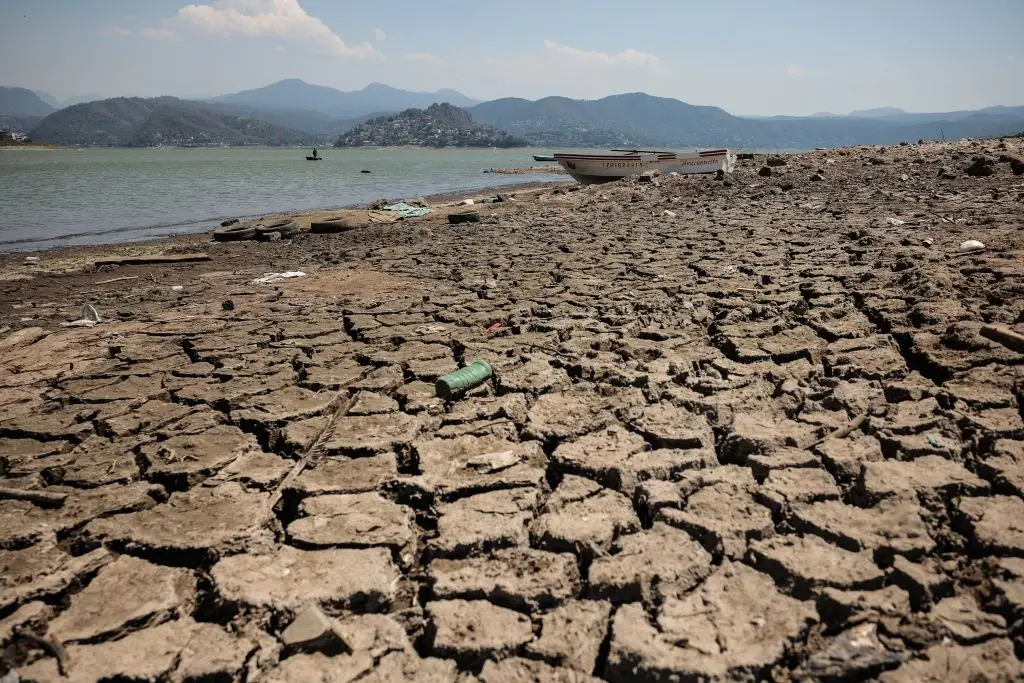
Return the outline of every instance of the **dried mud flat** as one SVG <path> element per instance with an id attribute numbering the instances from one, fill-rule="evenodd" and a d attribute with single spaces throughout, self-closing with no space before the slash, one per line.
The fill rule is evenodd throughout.
<path id="1" fill-rule="evenodd" d="M 979 334 L 988 323 L 1024 332 L 1024 186 L 1017 170 L 1021 140 L 834 150 L 792 157 L 763 176 L 764 157 L 742 161 L 729 179 L 672 177 L 542 193 L 536 199 L 482 208 L 482 222 L 450 226 L 437 219 L 298 238 L 287 244 L 216 246 L 210 264 L 39 278 L 5 290 L 0 351 L 0 487 L 66 497 L 61 505 L 0 499 L 0 630 L 4 663 L 24 681 L 657 681 L 764 680 L 1019 681 L 1024 647 L 1024 356 Z M 491 361 L 495 382 L 447 404 L 435 396 L 434 379 L 475 358 Z M 93 328 L 62 328 L 55 323 L 76 317 L 85 295 L 106 320 Z M 249 284 L 265 269 L 299 269 L 308 276 L 276 284 Z M 988 176 L 964 174 L 981 153 L 991 159 Z M 956 248 L 967 239 L 982 240 L 985 251 L 963 255 Z M 157 275 L 100 285 L 127 271 Z"/>

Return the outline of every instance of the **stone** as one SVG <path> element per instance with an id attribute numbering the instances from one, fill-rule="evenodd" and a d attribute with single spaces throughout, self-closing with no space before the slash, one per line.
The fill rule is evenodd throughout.
<path id="1" fill-rule="evenodd" d="M 341 646 L 341 640 L 335 632 L 335 627 L 332 619 L 324 614 L 320 608 L 314 605 L 300 612 L 296 616 L 280 636 L 281 641 L 288 647 L 293 649 L 320 650 L 331 650 Z"/>
<path id="2" fill-rule="evenodd" d="M 881 587 L 884 575 L 867 552 L 854 553 L 830 544 L 817 536 L 810 535 L 799 537 L 786 535 L 752 543 L 749 551 L 751 560 L 755 567 L 771 575 L 781 584 L 793 584 L 794 594 L 809 595 L 824 587 L 832 587 L 844 589 L 872 589 Z"/>
<path id="3" fill-rule="evenodd" d="M 568 475 L 549 499 L 541 514 L 530 526 L 530 536 L 534 545 L 540 548 L 560 552 L 571 552 L 589 557 L 607 552 L 615 538 L 622 534 L 640 530 L 640 523 L 628 499 L 620 493 L 602 488 L 598 484 L 582 478 Z"/>
<path id="4" fill-rule="evenodd" d="M 963 524 L 978 549 L 984 552 L 1024 557 L 1024 501 L 1014 496 L 991 496 L 960 498 L 958 508 L 963 520 Z"/>
<path id="5" fill-rule="evenodd" d="M 878 638 L 876 623 L 862 623 L 839 634 L 830 640 L 825 648 L 811 655 L 806 662 L 796 673 L 793 679 L 813 681 L 864 680 L 876 675 L 883 670 L 894 668 L 901 663 L 901 657 L 884 646 Z"/>
<path id="6" fill-rule="evenodd" d="M 552 553 L 526 548 L 510 548 L 492 552 L 486 556 L 455 560 L 439 559 L 431 562 L 428 571 L 432 594 L 439 599 L 483 599 L 521 611 L 534 611 L 553 607 L 577 595 L 580 589 L 580 577 L 575 556 L 564 553 Z"/>
<path id="7" fill-rule="evenodd" d="M 215 564 L 210 572 L 221 600 L 244 607 L 292 613 L 312 602 L 326 609 L 358 609 L 364 611 L 378 611 L 390 605 L 394 596 L 398 575 L 389 551 L 383 548 L 355 549 L 301 550 L 282 545 L 273 554 L 242 554 L 224 558 Z"/>
<path id="8" fill-rule="evenodd" d="M 190 615 L 196 604 L 196 577 L 188 570 L 157 565 L 128 556 L 122 556 L 101 569 L 96 577 L 80 592 L 72 596 L 69 608 L 50 623 L 47 635 L 59 642 L 87 642 L 129 632 L 138 624 L 155 625 L 176 617 Z"/>
<path id="9" fill-rule="evenodd" d="M 661 600 L 668 596 L 679 597 L 695 587 L 711 573 L 712 557 L 703 547 L 683 531 L 659 522 L 648 530 L 620 537 L 613 545 L 614 554 L 595 558 L 589 568 L 589 597 L 619 603 L 651 600 L 656 594 Z"/>
<path id="10" fill-rule="evenodd" d="M 897 669 L 883 673 L 878 677 L 879 683 L 940 682 L 953 681 L 967 683 L 978 681 L 1012 681 L 1019 677 L 1020 663 L 1015 655 L 1012 641 L 1000 637 L 981 644 L 966 647 L 954 643 L 934 645 L 928 648 L 914 659 L 910 659 Z M 950 678 L 950 672 L 956 672 L 954 677 Z"/>
<path id="11" fill-rule="evenodd" d="M 503 659 L 533 639 L 531 620 L 523 614 L 479 600 L 440 600 L 428 602 L 425 609 L 429 624 L 429 649 L 438 656 L 452 658 L 462 662 L 464 666 L 489 659 Z"/>
<path id="12" fill-rule="evenodd" d="M 975 495 L 987 492 L 989 484 L 978 477 L 959 464 L 938 456 L 924 456 L 910 461 L 887 460 L 878 462 L 868 462 L 863 465 L 859 485 L 864 493 L 877 499 L 906 492 L 936 491 L 948 495 Z"/>
<path id="13" fill-rule="evenodd" d="M 86 538 L 132 549 L 135 554 L 173 553 L 182 559 L 190 554 L 197 562 L 200 556 L 223 555 L 267 546 L 273 542 L 273 536 L 267 527 L 274 516 L 269 508 L 267 494 L 249 492 L 236 483 L 228 483 L 212 488 L 200 488 L 172 495 L 168 501 L 158 507 L 109 518 L 96 519 L 85 527 Z"/>
<path id="14" fill-rule="evenodd" d="M 738 680 L 757 679 L 783 658 L 792 643 L 803 636 L 817 618 L 813 603 L 796 600 L 781 593 L 770 578 L 748 567 L 726 560 L 702 585 L 685 597 L 666 600 L 652 624 L 640 603 L 630 603 L 620 607 L 613 620 L 610 650 L 604 678 L 617 683 L 677 680 Z"/>
<path id="15" fill-rule="evenodd" d="M 569 600 L 564 604 L 553 609 L 541 617 L 540 636 L 526 647 L 532 655 L 584 673 L 594 672 L 602 643 L 606 637 L 611 610 L 609 602 L 589 600 Z"/>
<path id="16" fill-rule="evenodd" d="M 984 177 L 993 175 L 996 170 L 992 159 L 984 156 L 976 156 L 970 165 L 965 168 L 966 175 L 974 177 Z"/>
<path id="17" fill-rule="evenodd" d="M 373 492 L 351 494 L 323 495 L 304 499 L 299 506 L 299 517 L 288 525 L 287 530 L 289 537 L 302 545 L 312 547 L 327 547 L 334 546 L 357 547 L 387 546 L 401 554 L 418 539 L 418 533 L 411 510 L 395 503 Z"/>
<path id="18" fill-rule="evenodd" d="M 914 496 L 905 494 L 882 500 L 871 508 L 854 507 L 837 500 L 827 501 L 793 508 L 794 525 L 799 529 L 816 534 L 829 541 L 854 552 L 868 550 L 891 562 L 893 556 L 899 554 L 914 559 L 929 553 L 935 548 L 935 542 L 931 537 L 921 515 L 922 510 Z"/>
<path id="19" fill-rule="evenodd" d="M 534 682 L 555 683 L 599 683 L 599 679 L 574 669 L 555 667 L 545 663 L 522 658 L 511 658 L 496 662 L 490 659 L 485 663 L 480 675 L 480 683 L 530 683 Z"/>
<path id="20" fill-rule="evenodd" d="M 534 516 L 534 512 L 539 504 L 540 491 L 530 488 L 516 488 L 479 494 L 441 505 L 438 509 L 438 534 L 427 542 L 428 554 L 435 557 L 463 557 L 509 546 L 524 546 L 528 544 L 527 526 Z"/>

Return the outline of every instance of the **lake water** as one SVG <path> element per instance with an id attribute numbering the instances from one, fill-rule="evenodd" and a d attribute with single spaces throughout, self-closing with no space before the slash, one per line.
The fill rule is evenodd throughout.
<path id="1" fill-rule="evenodd" d="M 336 208 L 369 203 L 384 197 L 391 200 L 533 181 L 567 180 L 566 176 L 546 174 L 510 175 L 483 173 L 484 169 L 535 166 L 532 155 L 540 150 L 511 150 L 321 149 L 322 162 L 306 162 L 307 149 L 158 149 L 0 150 L 0 252 L 73 245 L 136 241 L 178 233 L 211 230 L 223 219 L 283 212 Z"/>

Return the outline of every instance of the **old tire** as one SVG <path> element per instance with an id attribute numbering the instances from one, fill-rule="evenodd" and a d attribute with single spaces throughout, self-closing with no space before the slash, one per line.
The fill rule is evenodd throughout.
<path id="1" fill-rule="evenodd" d="M 324 221 L 311 222 L 310 232 L 317 234 L 332 234 L 350 231 L 356 227 L 349 219 L 343 218 L 337 218 Z"/>
<path id="2" fill-rule="evenodd" d="M 470 211 L 468 212 L 452 213 L 448 215 L 448 221 L 450 224 L 475 223 L 480 221 L 480 215 L 476 212 Z"/>
<path id="3" fill-rule="evenodd" d="M 284 238 L 292 236 L 298 232 L 298 228 L 294 220 L 281 220 L 255 226 L 255 229 L 258 237 L 261 237 L 267 233 L 274 232 L 280 233 L 280 237 Z"/>
<path id="4" fill-rule="evenodd" d="M 255 226 L 249 223 L 241 223 L 217 229 L 213 233 L 214 240 L 223 242 L 232 241 L 242 241 L 254 239 L 257 233 Z"/>

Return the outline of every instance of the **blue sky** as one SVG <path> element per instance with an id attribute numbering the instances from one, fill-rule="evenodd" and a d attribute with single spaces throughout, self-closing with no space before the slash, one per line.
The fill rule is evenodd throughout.
<path id="1" fill-rule="evenodd" d="M 60 98 L 83 94 L 200 97 L 257 87 L 288 77 L 343 89 L 358 89 L 374 81 L 417 91 L 451 87 L 480 100 L 512 95 L 534 99 L 554 94 L 586 98 L 638 91 L 721 107 L 738 114 L 806 114 L 895 105 L 913 111 L 940 111 L 1024 102 L 1024 0 L 697 0 L 520 0 L 500 3 L 487 0 L 11 0 L 4 0 L 0 34 L 0 83 L 45 90 Z"/>

